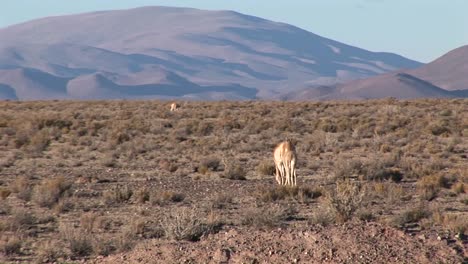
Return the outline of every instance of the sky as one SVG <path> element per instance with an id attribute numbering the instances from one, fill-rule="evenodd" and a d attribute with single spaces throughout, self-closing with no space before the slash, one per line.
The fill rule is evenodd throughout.
<path id="1" fill-rule="evenodd" d="M 252 1 L 244 0 L 92 0 L 66 1 L 62 0 L 3 0 L 0 4 L 0 28 L 38 18 L 50 16 L 62 15 L 104 10 L 124 9 L 136 7 L 153 5 L 190 7 L 211 10 L 232 10 L 247 14 L 294 25 L 319 35 L 354 46 L 377 52 L 383 51 L 396 53 L 421 62 L 429 62 L 458 47 L 468 44 L 468 0 L 258 0 Z"/>

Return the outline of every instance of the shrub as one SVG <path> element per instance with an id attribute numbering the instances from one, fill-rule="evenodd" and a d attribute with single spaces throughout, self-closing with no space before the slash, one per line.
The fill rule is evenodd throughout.
<path id="1" fill-rule="evenodd" d="M 2 200 L 6 200 L 6 198 L 8 198 L 11 193 L 11 190 L 7 188 L 4 188 L 0 187 L 0 199 Z"/>
<path id="2" fill-rule="evenodd" d="M 14 237 L 3 236 L 1 237 L 0 238 L 0 251 L 3 255 L 8 256 L 15 255 L 19 255 L 21 252 L 22 242 L 20 238 Z"/>
<path id="3" fill-rule="evenodd" d="M 43 263 L 55 263 L 59 258 L 64 257 L 64 255 L 61 248 L 59 244 L 50 240 L 49 240 L 42 242 L 39 246 L 37 252 L 38 262 Z"/>
<path id="4" fill-rule="evenodd" d="M 325 227 L 335 222 L 336 217 L 334 213 L 330 208 L 331 207 L 325 206 L 327 207 L 319 207 L 315 210 L 312 213 L 309 219 L 308 220 L 309 224 L 318 225 Z"/>
<path id="5" fill-rule="evenodd" d="M 49 130 L 44 129 L 39 131 L 31 137 L 31 139 L 29 143 L 29 148 L 32 152 L 36 153 L 40 153 L 44 151 L 49 145 L 51 140 L 50 139 L 50 135 Z"/>
<path id="6" fill-rule="evenodd" d="M 419 179 L 417 183 L 417 187 L 418 191 L 421 196 L 422 197 L 427 200 L 431 200 L 435 198 L 442 187 L 446 188 L 449 187 L 449 183 L 447 178 L 440 174 L 433 174 L 435 175 L 426 176 Z"/>
<path id="7" fill-rule="evenodd" d="M 292 199 L 301 202 L 306 202 L 307 200 L 316 198 L 321 196 L 322 192 L 318 189 L 314 189 L 309 187 L 285 186 L 274 186 L 276 187 L 265 189 L 261 189 L 257 195 L 260 200 L 264 202 L 271 202 L 279 200 L 288 199 Z"/>
<path id="8" fill-rule="evenodd" d="M 429 126 L 429 129 L 432 134 L 436 136 L 439 136 L 443 134 L 450 134 L 451 131 L 450 130 L 446 124 L 439 122 L 438 123 L 434 123 Z"/>
<path id="9" fill-rule="evenodd" d="M 105 191 L 103 195 L 105 203 L 109 205 L 123 203 L 129 201 L 133 194 L 133 190 L 126 185 L 122 186 L 120 185 L 116 185 L 118 186 L 114 187 L 110 190 Z"/>
<path id="10" fill-rule="evenodd" d="M 12 213 L 12 217 L 6 221 L 4 229 L 15 232 L 22 230 L 26 230 L 28 229 L 35 224 L 37 220 L 35 216 L 30 212 L 26 209 L 18 208 L 19 209 L 15 209 Z"/>
<path id="11" fill-rule="evenodd" d="M 466 192 L 466 190 L 467 188 L 465 184 L 461 182 L 459 182 L 457 183 L 452 186 L 452 190 L 457 194 L 467 193 Z"/>
<path id="12" fill-rule="evenodd" d="M 29 179 L 25 176 L 21 176 L 21 177 L 16 178 L 12 183 L 10 187 L 11 191 L 16 194 L 17 197 L 25 201 L 29 201 L 31 199 L 32 195 L 32 184 L 31 184 Z"/>
<path id="13" fill-rule="evenodd" d="M 214 171 L 218 170 L 220 163 L 220 159 L 219 159 L 215 157 L 211 157 L 203 159 L 200 162 L 200 167 L 204 167 L 212 171 Z M 203 172 L 202 174 L 204 174 Z"/>
<path id="14" fill-rule="evenodd" d="M 296 212 L 295 208 L 289 207 L 285 207 L 278 205 L 272 205 L 274 206 L 258 207 L 252 207 L 245 210 L 241 223 L 245 225 L 253 226 L 259 228 L 272 228 L 277 227 L 283 225 L 284 221 L 291 219 Z"/>
<path id="15" fill-rule="evenodd" d="M 336 179 L 343 179 L 359 175 L 362 171 L 363 165 L 361 161 L 356 159 L 349 159 L 339 158 L 336 163 L 335 161 L 334 171 L 334 175 Z"/>
<path id="16" fill-rule="evenodd" d="M 275 166 L 273 161 L 269 161 L 265 160 L 264 161 L 259 163 L 256 168 L 257 173 L 264 176 L 269 176 L 274 175 L 276 171 Z"/>
<path id="17" fill-rule="evenodd" d="M 365 193 L 361 188 L 359 184 L 352 182 L 348 180 L 338 181 L 335 189 L 327 193 L 326 200 L 331 209 L 335 212 L 337 222 L 345 222 L 349 220 L 357 209 L 361 206 Z"/>
<path id="18" fill-rule="evenodd" d="M 150 193 L 148 189 L 146 188 L 144 188 L 140 190 L 136 193 L 136 198 L 138 203 L 143 204 L 146 202 L 150 201 Z"/>
<path id="19" fill-rule="evenodd" d="M 163 205 L 167 203 L 168 202 L 172 202 L 176 203 L 181 202 L 185 199 L 185 195 L 181 193 L 170 191 L 165 191 L 157 193 L 153 193 L 150 198 L 150 200 L 151 204 L 155 205 L 155 204 L 159 205 Z"/>
<path id="20" fill-rule="evenodd" d="M 57 203 L 62 196 L 72 187 L 72 183 L 68 181 L 62 176 L 50 179 L 44 179 L 41 184 L 36 186 L 34 190 L 34 194 L 33 199 L 39 206 L 46 207 L 50 208 Z"/>
<path id="21" fill-rule="evenodd" d="M 226 208 L 227 205 L 232 203 L 233 202 L 233 198 L 230 194 L 224 193 L 220 194 L 218 194 L 212 201 L 211 206 L 212 208 L 221 209 Z"/>
<path id="22" fill-rule="evenodd" d="M 395 182 L 400 182 L 403 178 L 403 174 L 398 170 L 390 167 L 395 166 L 395 161 L 391 159 L 376 159 L 372 160 L 364 166 L 363 171 L 363 175 L 362 179 L 367 180 L 376 180 L 380 181 L 389 179 Z"/>
<path id="23" fill-rule="evenodd" d="M 92 212 L 88 212 L 83 214 L 82 214 L 80 218 L 80 225 L 81 229 L 88 233 L 91 233 L 93 230 L 96 224 L 97 214 Z"/>
<path id="24" fill-rule="evenodd" d="M 400 227 L 404 226 L 405 224 L 418 222 L 422 219 L 427 217 L 431 214 L 421 205 L 414 208 L 411 208 L 404 211 L 400 214 L 393 217 L 390 222 L 393 226 Z"/>
<path id="25" fill-rule="evenodd" d="M 81 230 L 72 228 L 71 226 L 61 225 L 59 229 L 61 239 L 66 242 L 71 254 L 71 257 L 75 258 L 80 257 L 88 256 L 92 254 L 94 250 L 93 249 L 93 244 L 90 236 L 85 232 Z"/>
<path id="26" fill-rule="evenodd" d="M 242 166 L 238 165 L 231 165 L 226 168 L 225 173 L 221 175 L 222 178 L 226 178 L 232 180 L 246 180 L 246 172 Z"/>
<path id="27" fill-rule="evenodd" d="M 175 163 L 170 161 L 166 159 L 164 159 L 159 161 L 159 165 L 160 169 L 165 170 L 169 172 L 175 172 L 178 168 L 176 164 Z"/>
<path id="28" fill-rule="evenodd" d="M 202 236 L 209 233 L 213 231 L 213 228 L 219 223 L 207 223 L 204 217 L 197 209 L 193 208 L 187 208 L 183 207 L 174 209 L 164 215 L 163 216 L 160 222 L 161 227 L 164 232 L 165 236 L 170 239 L 179 240 L 198 241 Z"/>

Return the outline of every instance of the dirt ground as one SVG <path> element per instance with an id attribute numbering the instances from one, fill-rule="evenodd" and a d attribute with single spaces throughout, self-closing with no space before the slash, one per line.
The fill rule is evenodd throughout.
<path id="1" fill-rule="evenodd" d="M 169 112 L 170 102 L 153 101 L 47 102 L 0 102 L 0 263 L 406 263 L 464 263 L 468 261 L 468 100 L 425 100 L 403 101 L 386 99 L 354 102 L 180 102 L 181 110 Z M 296 140 L 298 187 L 278 187 L 274 178 L 273 147 L 286 138 Z"/>

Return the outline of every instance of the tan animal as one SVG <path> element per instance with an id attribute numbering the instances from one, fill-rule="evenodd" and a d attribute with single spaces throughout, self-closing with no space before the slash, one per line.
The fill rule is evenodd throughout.
<path id="1" fill-rule="evenodd" d="M 276 171 L 276 181 L 281 185 L 287 185 L 296 186 L 297 182 L 296 169 L 295 170 L 296 162 L 296 155 L 295 148 L 293 144 L 290 140 L 285 140 L 287 141 L 282 142 L 275 147 L 274 152 L 274 159 Z"/>
<path id="2" fill-rule="evenodd" d="M 179 109 L 180 105 L 174 102 L 173 102 L 170 107 L 170 111 L 177 111 Z"/>

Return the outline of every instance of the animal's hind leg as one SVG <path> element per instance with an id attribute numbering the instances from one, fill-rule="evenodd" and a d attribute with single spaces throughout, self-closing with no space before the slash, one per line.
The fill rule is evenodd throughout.
<path id="1" fill-rule="evenodd" d="M 295 166 L 295 162 L 294 159 L 291 163 L 291 168 L 290 166 L 291 170 L 291 184 L 294 186 L 298 185 L 297 184 L 297 179 Z"/>
<path id="2" fill-rule="evenodd" d="M 279 172 L 278 166 L 276 163 L 275 166 L 276 173 L 275 174 L 275 178 L 278 184 L 280 185 L 282 184 L 281 179 L 280 170 Z"/>
<path id="3" fill-rule="evenodd" d="M 290 163 L 286 163 L 285 170 L 286 173 L 285 174 L 286 185 L 291 185 L 291 181 L 290 176 L 291 178 L 290 171 Z"/>

